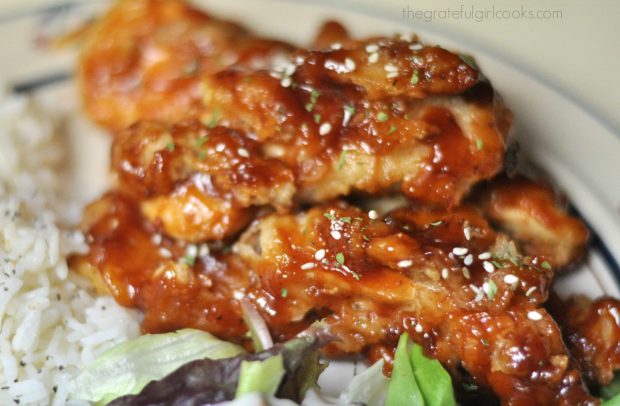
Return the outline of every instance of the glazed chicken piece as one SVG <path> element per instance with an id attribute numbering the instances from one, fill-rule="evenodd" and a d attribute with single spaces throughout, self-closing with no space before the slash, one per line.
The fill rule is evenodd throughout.
<path id="1" fill-rule="evenodd" d="M 589 399 L 577 369 L 572 366 L 559 329 L 553 320 L 540 306 L 545 301 L 553 270 L 534 262 L 533 258 L 519 254 L 513 242 L 494 232 L 472 207 L 462 207 L 449 212 L 424 208 L 406 208 L 395 211 L 385 221 L 369 219 L 368 214 L 343 203 L 314 208 L 296 215 L 272 215 L 256 222 L 233 249 L 259 277 L 260 285 L 251 286 L 246 295 L 258 307 L 276 338 L 283 341 L 315 321 L 338 338 L 327 350 L 336 353 L 373 353 L 373 346 L 393 345 L 404 330 L 454 372 L 461 366 L 471 375 L 478 386 L 491 387 L 504 404 L 575 404 Z"/>
<path id="2" fill-rule="evenodd" d="M 384 38 L 358 44 L 355 48 L 317 51 L 296 51 L 286 64 L 271 71 L 227 69 L 205 78 L 203 86 L 205 108 L 221 117 L 220 123 L 255 135 L 267 156 L 281 160 L 295 172 L 301 201 L 320 202 L 355 192 L 378 193 L 399 186 L 406 196 L 415 200 L 454 206 L 476 181 L 491 177 L 501 169 L 511 116 L 487 82 L 480 81 L 479 72 L 456 55 L 438 47 L 423 46 L 415 42 Z"/>
<path id="3" fill-rule="evenodd" d="M 574 296 L 563 302 L 556 298 L 552 301 L 550 309 L 558 321 L 564 332 L 565 340 L 573 356 L 577 361 L 585 376 L 593 386 L 601 386 L 608 385 L 614 377 L 615 371 L 620 370 L 620 301 L 609 297 L 604 297 L 592 300 L 584 296 Z"/>
<path id="4" fill-rule="evenodd" d="M 409 207 L 395 212 L 384 221 L 343 203 L 322 206 L 297 214 L 273 214 L 257 220 L 229 254 L 211 254 L 202 246 L 190 245 L 156 234 L 132 199 L 117 193 L 108 195 L 88 209 L 85 225 L 91 252 L 74 260 L 73 266 L 99 278 L 99 286 L 105 285 L 121 304 L 138 307 L 145 312 L 142 328 L 147 332 L 162 332 L 184 327 L 202 328 L 228 340 L 244 341 L 246 328 L 240 315 L 239 300 L 246 298 L 260 311 L 277 342 L 285 340 L 317 323 L 338 338 L 326 350 L 331 354 L 356 353 L 379 354 L 374 348 L 393 348 L 404 330 L 454 373 L 464 368 L 476 385 L 491 388 L 505 404 L 576 404 L 590 399 L 582 384 L 579 372 L 572 366 L 557 326 L 542 308 L 553 270 L 532 263 L 532 258 L 520 256 L 511 240 L 494 232 L 472 207 L 448 211 Z"/>
<path id="5" fill-rule="evenodd" d="M 164 120 L 172 122 L 191 117 L 200 117 L 202 109 L 199 83 L 202 75 L 214 72 L 233 64 L 256 68 L 271 65 L 273 59 L 281 58 L 291 51 L 291 47 L 281 42 L 256 37 L 238 24 L 214 18 L 182 1 L 172 0 L 119 0 L 102 18 L 94 23 L 87 33 L 77 72 L 84 104 L 87 112 L 94 121 L 111 130 L 122 129 L 139 120 L 151 119 Z"/>
<path id="6" fill-rule="evenodd" d="M 218 240 L 238 233 L 253 217 L 256 206 L 269 205 L 281 211 L 290 208 L 295 190 L 293 173 L 277 160 L 262 158 L 259 145 L 240 132 L 222 127 L 211 127 L 196 121 L 188 121 L 174 125 L 155 122 L 141 122 L 120 133 L 114 141 L 112 152 L 112 167 L 119 176 L 119 188 L 139 199 L 142 213 L 150 222 L 170 236 L 189 242 L 201 242 L 207 240 Z"/>
<path id="7" fill-rule="evenodd" d="M 582 221 L 567 212 L 566 201 L 546 183 L 529 179 L 521 175 L 511 178 L 501 176 L 475 190 L 472 195 L 477 205 L 482 208 L 485 216 L 497 227 L 508 234 L 519 243 L 520 248 L 529 256 L 544 256 L 556 267 L 562 268 L 574 263 L 582 256 L 589 234 L 588 229 Z"/>
<path id="8" fill-rule="evenodd" d="M 246 327 L 242 321 L 239 300 L 246 297 L 264 317 L 276 341 L 284 341 L 317 323 L 338 338 L 326 350 L 332 355 L 366 352 L 371 358 L 382 355 L 381 349 L 393 348 L 404 330 L 457 376 L 463 368 L 475 385 L 491 388 L 504 404 L 573 404 L 589 400 L 578 371 L 572 366 L 559 329 L 543 308 L 554 271 L 545 267 L 546 259 L 520 255 L 511 239 L 494 232 L 473 207 L 461 207 L 448 211 L 419 207 L 399 209 L 383 220 L 344 203 L 320 206 L 298 214 L 273 214 L 256 220 L 229 253 L 211 254 L 208 249 L 161 236 L 143 217 L 136 201 L 117 192 L 108 195 L 88 209 L 85 228 L 91 250 L 87 255 L 75 258 L 72 266 L 95 278 L 124 305 L 139 307 L 145 314 L 142 328 L 147 332 L 162 332 L 184 327 L 202 328 L 228 340 L 244 341 Z"/>
<path id="9" fill-rule="evenodd" d="M 75 270 L 89 277 L 100 292 L 111 294 L 120 305 L 139 308 L 143 312 L 142 330 L 149 333 L 168 332 L 187 327 L 202 329 L 228 340 L 239 342 L 247 331 L 236 300 L 249 284 L 249 273 L 242 266 L 232 266 L 219 257 L 211 254 L 209 245 L 203 244 L 189 244 L 163 236 L 142 217 L 139 206 L 131 197 L 119 192 L 110 192 L 86 208 L 82 225 L 86 234 L 90 249 L 88 254 L 72 258 L 70 266 Z M 230 264 L 234 264 L 236 258 L 230 258 Z"/>

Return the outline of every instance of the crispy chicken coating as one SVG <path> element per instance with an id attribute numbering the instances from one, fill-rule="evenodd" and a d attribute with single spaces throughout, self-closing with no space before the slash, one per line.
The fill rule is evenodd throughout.
<path id="1" fill-rule="evenodd" d="M 254 68 L 270 65 L 273 58 L 277 59 L 290 52 L 291 47 L 281 42 L 256 37 L 239 25 L 212 17 L 182 1 L 172 0 L 119 0 L 100 20 L 96 21 L 88 31 L 78 67 L 77 74 L 86 111 L 94 121 L 111 130 L 120 130 L 139 120 L 152 119 L 172 122 L 201 115 L 200 77 L 234 64 Z"/>
<path id="2" fill-rule="evenodd" d="M 502 168 L 505 140 L 510 124 L 510 115 L 487 83 L 480 82 L 478 72 L 456 55 L 438 47 L 430 47 L 403 40 L 383 38 L 372 42 L 363 42 L 351 49 L 296 52 L 285 65 L 271 71 L 227 69 L 205 78 L 203 89 L 205 106 L 221 117 L 221 123 L 254 134 L 263 147 L 266 155 L 283 161 L 295 171 L 302 201 L 320 202 L 357 191 L 372 193 L 384 192 L 397 185 L 406 196 L 415 200 L 446 205 L 456 205 L 474 182 L 491 177 Z"/>
<path id="3" fill-rule="evenodd" d="M 253 212 L 250 207 L 269 205 L 282 211 L 290 207 L 295 191 L 293 173 L 277 160 L 263 158 L 258 144 L 240 132 L 222 127 L 210 127 L 194 120 L 174 125 L 169 125 L 156 122 L 141 122 L 120 133 L 114 141 L 112 153 L 112 167 L 119 176 L 120 188 L 139 197 L 143 215 L 153 224 L 161 228 L 167 235 L 190 242 L 221 239 L 237 233 L 251 220 Z"/>
<path id="4" fill-rule="evenodd" d="M 522 256 L 508 238 L 494 232 L 474 208 L 464 207 L 450 211 L 424 208 L 401 208 L 383 220 L 369 218 L 367 213 L 341 202 L 294 214 L 273 214 L 255 221 L 229 254 L 212 255 L 167 238 L 153 238 L 152 226 L 143 220 L 133 200 L 112 193 L 99 202 L 106 209 L 91 207 L 92 220 L 87 230 L 92 252 L 77 260 L 77 268 L 97 267 L 105 284 L 121 303 L 137 306 L 145 311 L 145 331 L 160 331 L 189 326 L 202 328 L 228 339 L 241 340 L 245 327 L 241 319 L 238 300 L 245 297 L 260 311 L 276 340 L 286 340 L 317 322 L 339 339 L 328 347 L 329 354 L 372 352 L 373 347 L 393 346 L 404 330 L 454 372 L 463 367 L 478 386 L 491 388 L 505 404 L 573 404 L 590 399 L 564 347 L 558 327 L 541 306 L 546 298 L 553 270 L 540 265 L 545 259 Z M 131 257 L 131 252 L 141 252 L 141 257 Z"/>
<path id="5" fill-rule="evenodd" d="M 551 303 L 551 311 L 558 320 L 564 332 L 566 342 L 572 354 L 576 359 L 589 382 L 594 385 L 607 385 L 613 380 L 615 371 L 620 370 L 620 300 L 608 297 L 603 297 L 593 300 L 583 296 L 574 296 L 565 301 L 557 299 Z"/>
<path id="6" fill-rule="evenodd" d="M 495 225 L 515 239 L 526 254 L 533 256 L 544 256 L 557 267 L 565 267 L 577 261 L 583 253 L 589 234 L 588 229 L 582 221 L 568 213 L 565 200 L 546 183 L 536 182 L 523 176 L 519 176 L 512 178 L 501 176 L 477 189 L 472 195 L 485 214 Z"/>

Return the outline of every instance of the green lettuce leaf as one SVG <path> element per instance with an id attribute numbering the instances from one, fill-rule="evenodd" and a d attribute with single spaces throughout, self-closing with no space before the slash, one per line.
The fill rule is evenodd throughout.
<path id="1" fill-rule="evenodd" d="M 616 396 L 601 403 L 601 406 L 620 406 L 620 395 L 616 395 Z"/>
<path id="2" fill-rule="evenodd" d="M 268 396 L 277 391 L 277 397 L 295 399 L 304 395 L 307 388 L 317 385 L 313 373 L 303 372 L 321 370 L 321 365 L 308 367 L 318 358 L 318 350 L 326 342 L 318 337 L 300 337 L 274 346 L 268 350 L 253 354 L 242 354 L 229 358 L 216 360 L 206 359 L 196 360 L 184 365 L 162 379 L 150 382 L 140 393 L 121 397 L 111 402 L 109 406 L 135 406 L 149 404 L 157 405 L 192 404 L 207 404 L 231 400 L 237 396 L 241 396 L 250 392 L 261 392 Z"/>
<path id="3" fill-rule="evenodd" d="M 241 363 L 239 380 L 236 391 L 235 397 L 240 397 L 248 393 L 257 392 L 268 394 L 275 394 L 285 373 L 282 356 L 283 355 L 279 354 L 260 361 L 242 361 Z"/>
<path id="4" fill-rule="evenodd" d="M 411 350 L 408 336 L 406 333 L 401 335 L 395 354 L 394 363 L 393 367 L 387 395 L 386 406 L 390 406 L 411 405 L 411 406 L 424 405 L 424 399 L 416 378 L 414 372 L 410 359 Z"/>
<path id="5" fill-rule="evenodd" d="M 600 394 L 603 399 L 610 399 L 620 394 L 620 373 L 616 373 L 611 383 L 601 388 Z"/>
<path id="6" fill-rule="evenodd" d="M 159 379 L 192 360 L 203 358 L 218 359 L 231 357 L 243 353 L 243 349 L 237 345 L 220 340 L 208 333 L 191 329 L 184 329 L 173 333 L 145 335 L 116 346 L 100 355 L 97 359 L 80 373 L 71 384 L 70 393 L 72 398 L 103 404 L 121 396 L 140 392 L 148 382 Z"/>
<path id="7" fill-rule="evenodd" d="M 424 355 L 422 346 L 414 343 L 412 348 L 411 357 L 411 362 L 414 374 L 427 406 L 452 406 L 456 405 L 451 378 L 449 374 L 437 360 L 429 358 Z"/>
<path id="8" fill-rule="evenodd" d="M 383 374 L 384 360 L 379 360 L 366 370 L 353 378 L 347 387 L 342 393 L 339 398 L 342 403 L 347 405 L 356 404 L 363 404 L 369 406 L 381 406 L 385 404 L 388 389 L 389 379 Z"/>
<path id="9" fill-rule="evenodd" d="M 388 388 L 387 406 L 407 405 L 418 406 L 456 406 L 451 378 L 449 374 L 438 361 L 425 356 L 422 347 L 415 343 L 411 343 L 406 332 L 400 338 L 395 354 L 393 371 Z"/>

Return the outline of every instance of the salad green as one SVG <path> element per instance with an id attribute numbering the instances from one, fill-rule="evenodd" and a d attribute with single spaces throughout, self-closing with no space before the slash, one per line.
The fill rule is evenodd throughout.
<path id="1" fill-rule="evenodd" d="M 452 406 L 456 405 L 451 378 L 449 374 L 437 360 L 426 357 L 421 346 L 410 341 L 406 333 L 401 335 L 395 355 L 393 371 L 388 389 L 387 406 L 407 405 L 432 406 Z"/>
<path id="2" fill-rule="evenodd" d="M 79 374 L 71 385 L 71 394 L 73 398 L 89 401 L 98 404 L 105 404 L 122 395 L 138 393 L 149 382 L 160 378 L 170 373 L 181 366 L 191 361 L 202 358 L 218 359 L 231 357 L 245 352 L 242 348 L 234 344 L 220 340 L 206 332 L 190 329 L 184 329 L 172 333 L 162 334 L 150 334 L 122 343 L 105 352 Z"/>

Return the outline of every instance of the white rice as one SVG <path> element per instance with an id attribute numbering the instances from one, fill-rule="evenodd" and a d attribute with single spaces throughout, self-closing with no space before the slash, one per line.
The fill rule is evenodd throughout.
<path id="1" fill-rule="evenodd" d="M 60 119 L 44 109 L 34 101 L 21 96 L 0 94 L 0 405 L 68 405 L 68 382 L 99 353 L 120 342 L 138 336 L 139 330 L 136 313 L 120 307 L 109 297 L 97 297 L 84 279 L 68 270 L 66 258 L 69 254 L 82 251 L 86 248 L 81 234 L 71 230 L 70 226 L 79 218 L 79 208 L 67 201 L 67 177 L 63 176 L 61 164 L 65 158 L 66 137 L 59 133 Z"/>

